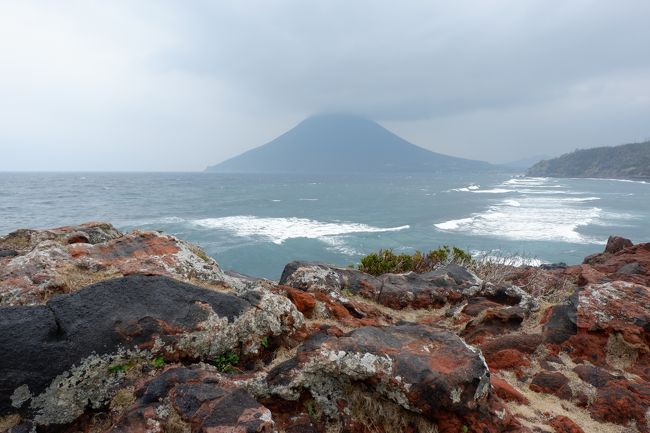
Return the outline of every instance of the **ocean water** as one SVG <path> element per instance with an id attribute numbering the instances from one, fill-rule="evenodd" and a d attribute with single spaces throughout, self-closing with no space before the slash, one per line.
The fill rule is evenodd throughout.
<path id="1" fill-rule="evenodd" d="M 519 257 L 522 263 L 579 263 L 585 255 L 601 251 L 609 234 L 623 235 L 636 242 L 650 241 L 650 183 L 613 180 L 532 178 L 514 177 L 510 174 L 436 176 L 432 175 L 348 175 L 344 176 L 304 175 L 232 175 L 209 173 L 0 173 L 0 236 L 21 227 L 45 228 L 96 220 L 106 220 L 125 230 L 142 229 L 161 230 L 200 245 L 225 268 L 251 275 L 278 279 L 286 262 L 296 259 L 327 262 L 342 265 L 356 264 L 362 255 L 380 248 L 392 248 L 397 251 L 427 250 L 443 244 L 455 245 L 482 256 Z"/>

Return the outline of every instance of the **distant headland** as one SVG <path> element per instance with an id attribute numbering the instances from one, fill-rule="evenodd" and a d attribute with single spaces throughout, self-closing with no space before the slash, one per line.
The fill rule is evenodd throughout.
<path id="1" fill-rule="evenodd" d="M 602 178 L 638 180 L 650 180 L 650 141 L 635 143 L 609 147 L 602 147 L 587 149 L 580 149 L 553 159 L 541 161 L 530 168 L 526 174 L 530 176 L 559 177 Z"/>

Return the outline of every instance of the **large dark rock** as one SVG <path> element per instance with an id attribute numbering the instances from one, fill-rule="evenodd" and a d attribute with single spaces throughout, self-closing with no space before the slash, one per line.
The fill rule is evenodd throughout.
<path id="1" fill-rule="evenodd" d="M 297 399 L 303 389 L 309 390 L 318 402 L 335 408 L 337 400 L 346 400 L 345 390 L 350 384 L 362 382 L 378 394 L 408 409 L 431 416 L 441 410 L 464 411 L 476 409 L 485 403 L 489 390 L 489 371 L 480 351 L 466 344 L 455 334 L 446 330 L 422 325 L 407 324 L 387 327 L 361 327 L 340 337 L 318 333 L 300 347 L 296 357 L 277 366 L 268 374 L 268 384 L 271 393 L 289 399 Z"/>
<path id="2" fill-rule="evenodd" d="M 342 268 L 325 264 L 295 261 L 286 265 L 281 277 L 280 284 L 299 289 L 308 292 L 326 292 L 338 300 L 346 292 L 358 295 L 397 310 L 408 308 L 423 309 L 440 307 L 458 304 L 462 301 L 479 297 L 492 302 L 496 305 L 521 306 L 524 315 L 539 308 L 537 301 L 519 287 L 509 285 L 497 286 L 486 283 L 464 267 L 454 264 L 449 264 L 427 273 L 384 274 L 376 277 L 354 269 Z"/>
<path id="3" fill-rule="evenodd" d="M 27 398 L 44 395 L 32 401 L 32 409 L 41 414 L 41 423 L 66 421 L 85 406 L 80 396 L 91 389 L 89 400 L 96 398 L 95 406 L 110 395 L 110 390 L 97 390 L 98 382 L 109 387 L 114 378 L 108 367 L 118 359 L 126 363 L 130 355 L 123 351 L 138 350 L 138 356 L 160 354 L 171 361 L 204 359 L 232 349 L 250 350 L 265 336 L 286 332 L 298 326 L 299 314 L 288 300 L 269 294 L 242 298 L 176 281 L 166 277 L 133 275 L 92 285 L 74 293 L 57 297 L 49 301 L 46 306 L 22 307 L 7 307 L 0 309 L 0 369 L 0 413 L 5 413 L 25 405 Z M 44 415 L 57 396 L 56 387 L 63 389 L 79 387 L 78 392 L 70 392 L 71 398 L 82 407 L 60 416 Z M 66 402 L 55 402 L 55 406 Z"/>

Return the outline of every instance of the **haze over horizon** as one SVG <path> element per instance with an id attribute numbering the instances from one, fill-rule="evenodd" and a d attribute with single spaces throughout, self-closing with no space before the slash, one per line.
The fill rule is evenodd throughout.
<path id="1" fill-rule="evenodd" d="M 650 137 L 650 25 L 650 1 L 626 0 L 617 3 L 592 0 L 554 1 L 522 1 L 509 0 L 441 2 L 316 1 L 234 2 L 115 1 L 111 3 L 10 1 L 0 5 L 0 171 L 198 171 L 274 139 L 311 115 L 323 112 L 346 112 L 370 118 L 412 143 L 435 152 L 499 164 L 539 154 L 558 155 L 575 149 L 643 141 Z"/>

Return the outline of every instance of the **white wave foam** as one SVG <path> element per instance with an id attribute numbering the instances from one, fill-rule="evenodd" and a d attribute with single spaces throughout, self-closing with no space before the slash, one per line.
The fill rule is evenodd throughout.
<path id="1" fill-rule="evenodd" d="M 300 198 L 297 200 L 302 201 L 317 201 L 320 199 L 316 198 Z"/>
<path id="2" fill-rule="evenodd" d="M 508 200 L 502 200 L 504 201 L 500 203 L 503 205 L 507 206 L 520 207 L 521 205 L 519 201 L 514 200 L 506 199 Z"/>
<path id="3" fill-rule="evenodd" d="M 488 193 L 497 194 L 506 193 L 517 192 L 510 189 L 496 188 L 492 188 L 494 189 L 480 190 L 474 190 L 470 192 L 475 193 Z"/>
<path id="4" fill-rule="evenodd" d="M 333 244 L 338 242 L 332 237 L 355 233 L 375 233 L 397 231 L 408 229 L 409 225 L 385 228 L 370 226 L 365 224 L 353 223 L 324 222 L 302 218 L 269 218 L 250 216 L 232 216 L 228 217 L 200 219 L 192 221 L 193 224 L 202 227 L 227 231 L 237 236 L 243 237 L 260 238 L 277 244 L 281 244 L 288 239 L 301 238 L 318 239 Z"/>
<path id="5" fill-rule="evenodd" d="M 547 185 L 549 181 L 549 178 L 541 178 L 525 177 L 520 178 L 513 178 L 503 182 L 503 185 L 513 185 L 517 186 L 521 185 L 534 186 L 538 186 Z"/>
<path id="6" fill-rule="evenodd" d="M 479 189 L 481 187 L 480 186 L 475 184 L 471 184 L 466 187 L 452 189 L 448 191 L 457 192 L 468 192 Z"/>
<path id="7" fill-rule="evenodd" d="M 515 240 L 562 241 L 574 243 L 595 244 L 605 243 L 603 240 L 595 239 L 583 235 L 578 232 L 578 228 L 584 226 L 592 224 L 602 224 L 605 215 L 601 209 L 596 207 L 586 208 L 571 200 L 537 196 L 518 198 L 519 206 L 513 206 L 512 200 L 504 200 L 495 205 L 490 206 L 485 212 L 473 214 L 469 217 L 441 222 L 433 225 L 440 230 L 467 233 L 484 236 L 493 236 Z"/>

